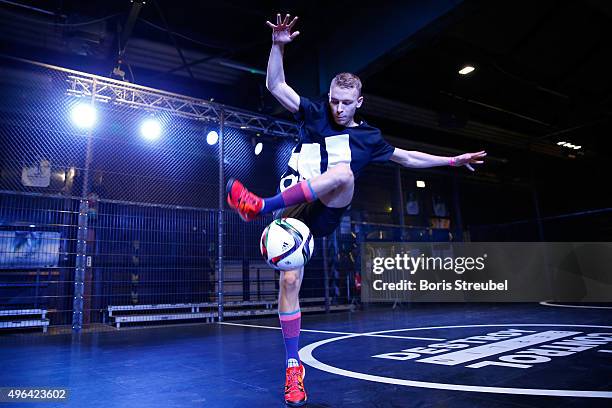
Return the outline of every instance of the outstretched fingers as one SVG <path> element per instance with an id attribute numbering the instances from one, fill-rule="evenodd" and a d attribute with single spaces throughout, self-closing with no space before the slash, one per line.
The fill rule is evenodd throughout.
<path id="1" fill-rule="evenodd" d="M 270 28 L 275 29 L 288 29 L 290 30 L 296 23 L 298 19 L 298 16 L 295 16 L 290 22 L 290 14 L 286 14 L 284 18 L 282 17 L 280 13 L 278 13 L 276 17 L 276 25 L 269 21 L 266 21 L 266 23 Z"/>
<path id="2" fill-rule="evenodd" d="M 488 154 L 484 151 L 481 151 L 479 152 L 470 154 L 469 158 L 468 163 L 479 164 L 485 163 L 484 162 L 482 159 Z"/>

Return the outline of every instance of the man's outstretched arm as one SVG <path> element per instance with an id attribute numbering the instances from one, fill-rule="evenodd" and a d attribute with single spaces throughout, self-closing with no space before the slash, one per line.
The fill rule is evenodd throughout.
<path id="1" fill-rule="evenodd" d="M 299 35 L 299 31 L 291 32 L 291 30 L 297 21 L 298 17 L 294 17 L 289 23 L 289 13 L 281 22 L 281 15 L 277 13 L 277 24 L 275 25 L 268 21 L 267 25 L 273 29 L 272 40 L 272 46 L 267 67 L 266 86 L 283 107 L 293 113 L 299 111 L 300 97 L 285 81 L 283 62 L 284 45 L 290 42 Z"/>
<path id="2" fill-rule="evenodd" d="M 466 153 L 455 157 L 439 156 L 433 155 L 417 151 L 407 151 L 396 147 L 390 159 L 391 160 L 405 167 L 416 168 L 425 168 L 450 165 L 451 166 L 466 166 L 469 170 L 474 171 L 472 164 L 482 164 L 484 157 L 488 154 L 484 151 L 473 153 Z"/>

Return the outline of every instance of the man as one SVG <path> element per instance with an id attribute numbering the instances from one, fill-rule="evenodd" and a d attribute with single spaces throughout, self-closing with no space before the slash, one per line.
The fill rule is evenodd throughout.
<path id="1" fill-rule="evenodd" d="M 299 35 L 299 31 L 291 32 L 298 18 L 289 21 L 289 14 L 283 20 L 278 13 L 276 25 L 266 22 L 272 29 L 272 45 L 267 68 L 267 88 L 286 109 L 293 113 L 300 124 L 300 142 L 293 150 L 288 163 L 288 169 L 280 181 L 279 194 L 268 198 L 261 198 L 250 192 L 237 180 L 229 180 L 227 187 L 229 205 L 238 212 L 243 220 L 249 221 L 260 215 L 274 212 L 277 217 L 292 217 L 304 221 L 315 237 L 326 236 L 335 230 L 353 198 L 354 182 L 366 165 L 373 162 L 381 163 L 391 160 L 405 167 L 420 168 L 449 165 L 454 166 L 465 166 L 473 171 L 471 164 L 481 164 L 485 155 L 484 151 L 453 157 L 441 157 L 415 151 L 408 151 L 391 146 L 383 139 L 379 130 L 363 121 L 355 122 L 355 112 L 362 104 L 361 81 L 355 74 L 340 73 L 332 80 L 327 100 L 314 101 L 298 95 L 285 81 L 283 62 L 284 47 Z M 281 272 L 279 300 L 279 317 L 286 348 L 286 370 L 285 401 L 288 406 L 303 406 L 307 398 L 303 382 L 305 370 L 299 359 L 298 346 L 301 316 L 298 296 L 303 275 L 303 268 Z"/>

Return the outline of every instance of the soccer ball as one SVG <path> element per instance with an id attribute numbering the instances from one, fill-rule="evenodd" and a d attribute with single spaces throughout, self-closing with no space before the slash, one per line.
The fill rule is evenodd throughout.
<path id="1" fill-rule="evenodd" d="M 303 266 L 308 262 L 312 255 L 314 246 L 313 237 L 308 227 L 302 221 L 292 218 L 281 218 L 275 220 L 266 227 L 262 234 L 260 242 L 260 249 L 263 256 L 267 263 L 273 268 L 283 270 L 297 269 Z"/>

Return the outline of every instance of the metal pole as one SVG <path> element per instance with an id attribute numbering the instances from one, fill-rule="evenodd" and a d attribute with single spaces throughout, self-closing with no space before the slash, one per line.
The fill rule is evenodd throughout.
<path id="1" fill-rule="evenodd" d="M 327 246 L 327 237 L 323 237 L 322 242 L 323 240 L 323 255 L 324 277 L 324 286 L 325 296 L 324 294 L 325 302 L 325 313 L 329 313 L 330 309 L 329 286 L 329 269 L 328 265 Z"/>
<path id="2" fill-rule="evenodd" d="M 347 270 L 346 279 L 346 287 L 347 303 L 349 303 L 351 302 L 350 281 L 350 277 L 348 272 Z M 348 261 L 347 262 L 348 264 Z"/>
<path id="3" fill-rule="evenodd" d="M 397 197 L 396 202 L 399 206 L 398 211 L 399 218 L 398 219 L 401 228 L 400 237 L 403 242 L 405 235 L 405 214 L 404 216 L 405 207 L 402 183 L 401 169 L 398 165 L 396 168 L 396 191 Z"/>
<path id="4" fill-rule="evenodd" d="M 224 225 L 224 200 L 225 196 L 224 173 L 224 127 L 225 115 L 223 110 L 221 110 L 219 124 L 219 140 L 218 138 L 219 147 L 218 152 L 219 167 L 218 174 L 219 172 L 218 211 L 218 252 L 217 267 L 218 289 L 217 298 L 218 296 L 218 320 L 219 322 L 223 321 L 223 305 L 224 301 L 223 292 L 224 275 L 223 260 Z"/>
<path id="5" fill-rule="evenodd" d="M 132 33 L 134 25 L 138 18 L 140 12 L 145 2 L 144 0 L 137 0 L 132 2 L 132 6 L 124 27 L 122 30 L 119 42 L 120 44 L 120 48 L 118 56 L 120 60 L 123 56 L 129 39 Z"/>
<path id="6" fill-rule="evenodd" d="M 452 177 L 453 189 L 453 202 L 455 217 L 455 237 L 454 241 L 463 241 L 463 225 L 461 209 L 460 200 L 460 192 L 458 176 L 454 173 Z"/>
<path id="7" fill-rule="evenodd" d="M 540 208 L 539 197 L 536 186 L 535 181 L 533 181 L 531 187 L 534 206 L 535 211 L 536 221 L 538 232 L 538 236 L 540 243 L 545 241 L 544 229 L 541 214 Z"/>
<path id="8" fill-rule="evenodd" d="M 531 178 L 531 188 L 538 232 L 538 237 L 540 242 L 545 242 L 545 232 L 541 213 L 541 209 L 537 187 L 537 181 L 533 159 L 533 154 L 529 151 L 529 159 Z M 543 253 L 545 273 L 551 289 L 551 295 L 548 299 L 557 300 L 557 294 L 555 291 L 556 285 L 554 277 L 554 268 L 551 268 L 548 253 L 548 248 L 546 244 L 543 244 Z"/>
<path id="9" fill-rule="evenodd" d="M 535 170 L 533 162 L 533 154 L 529 151 L 529 160 L 531 181 L 530 185 L 532 193 L 532 196 L 534 207 L 538 232 L 538 237 L 540 242 L 545 242 L 545 237 L 544 228 L 541 215 L 541 210 L 537 188 L 537 180 L 535 174 Z"/>
<path id="10" fill-rule="evenodd" d="M 84 291 L 85 269 L 87 266 L 86 258 L 87 254 L 87 235 L 89 204 L 87 198 L 89 187 L 89 172 L 92 160 L 93 140 L 91 128 L 86 136 L 88 137 L 85 162 L 83 174 L 83 181 L 79 211 L 77 237 L 75 270 L 72 327 L 73 331 L 78 332 L 82 329 L 83 319 Z M 93 108 L 97 87 L 97 80 L 93 79 L 92 92 L 90 104 Z"/>

